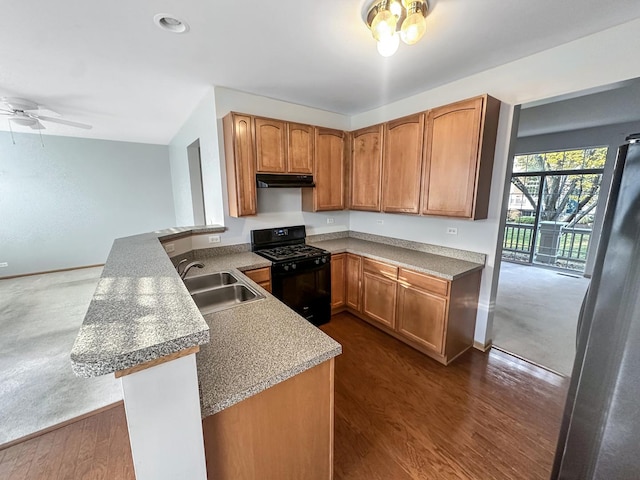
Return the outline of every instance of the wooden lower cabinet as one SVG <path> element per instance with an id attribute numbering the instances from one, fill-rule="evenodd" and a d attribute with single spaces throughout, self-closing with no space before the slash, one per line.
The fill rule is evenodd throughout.
<path id="1" fill-rule="evenodd" d="M 204 419 L 203 424 L 204 444 L 208 479 L 223 480 L 253 479 L 276 480 L 285 479 L 330 480 L 333 475 L 334 363 L 331 359 Z"/>
<path id="2" fill-rule="evenodd" d="M 346 284 L 345 303 L 347 307 L 356 311 L 361 311 L 361 287 L 362 265 L 362 258 L 361 256 L 348 253 L 346 256 L 346 270 L 345 274 Z"/>
<path id="3" fill-rule="evenodd" d="M 340 253 L 331 256 L 331 308 L 332 314 L 338 313 L 344 309 L 345 305 L 345 278 L 346 254 Z"/>
<path id="4" fill-rule="evenodd" d="M 347 254 L 347 283 L 346 306 L 348 311 L 376 326 L 391 335 L 446 365 L 463 353 L 473 345 L 481 275 L 480 271 L 473 272 L 451 281 L 351 254 Z M 354 293 L 356 282 L 350 276 L 355 269 L 350 270 L 350 266 L 359 263 L 355 260 L 360 258 L 362 281 L 359 296 Z"/>
<path id="5" fill-rule="evenodd" d="M 255 269 L 242 272 L 248 277 L 259 285 L 266 290 L 271 293 L 272 289 L 271 284 L 271 271 L 270 267 Z"/>
<path id="6" fill-rule="evenodd" d="M 444 343 L 444 329 L 447 318 L 447 299 L 408 285 L 398 284 L 397 322 L 398 332 L 411 340 L 421 344 L 441 355 Z"/>
<path id="7" fill-rule="evenodd" d="M 391 328 L 395 328 L 396 283 L 396 282 L 387 278 L 375 275 L 368 272 L 363 272 L 363 296 L 362 313 L 371 319 Z"/>

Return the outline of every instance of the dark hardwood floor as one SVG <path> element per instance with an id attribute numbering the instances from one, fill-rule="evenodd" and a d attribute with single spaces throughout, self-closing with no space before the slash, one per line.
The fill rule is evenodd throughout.
<path id="1" fill-rule="evenodd" d="M 485 354 L 472 349 L 447 367 L 443 366 L 347 313 L 336 316 L 322 329 L 343 345 L 343 354 L 336 359 L 335 380 L 335 480 L 479 479 L 548 479 L 568 380 L 497 350 Z M 0 451 L 0 479 L 20 480 L 91 479 L 128 480 L 134 476 L 124 409 L 121 405 Z"/>
<path id="2" fill-rule="evenodd" d="M 5 480 L 70 480 L 74 479 L 99 480 L 135 480 L 124 408 L 120 402 L 117 406 L 0 451 L 0 479 Z"/>
<path id="3" fill-rule="evenodd" d="M 485 354 L 475 350 L 469 351 L 447 367 L 443 366 L 351 315 L 343 312 L 321 329 L 343 345 L 343 354 L 336 359 L 335 376 L 335 480 L 382 479 L 548 479 L 569 380 L 497 350 Z"/>

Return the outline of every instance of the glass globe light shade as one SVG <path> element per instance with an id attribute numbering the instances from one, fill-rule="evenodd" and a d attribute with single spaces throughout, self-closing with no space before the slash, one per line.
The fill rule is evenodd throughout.
<path id="1" fill-rule="evenodd" d="M 398 49 L 400 39 L 398 34 L 394 32 L 392 35 L 388 35 L 381 38 L 377 43 L 377 49 L 379 54 L 384 57 L 388 57 L 393 55 Z"/>
<path id="2" fill-rule="evenodd" d="M 400 17 L 402 13 L 403 8 L 399 0 L 392 0 L 390 4 L 389 5 L 389 9 L 392 14 L 397 17 Z"/>
<path id="3" fill-rule="evenodd" d="M 417 11 L 413 10 L 403 22 L 401 28 L 401 33 L 402 39 L 407 45 L 412 45 L 418 42 L 423 36 L 426 30 L 426 19 L 419 10 Z"/>
<path id="4" fill-rule="evenodd" d="M 395 33 L 398 19 L 392 14 L 390 10 L 380 10 L 373 19 L 371 26 L 372 35 L 378 42 L 382 38 L 389 36 Z"/>

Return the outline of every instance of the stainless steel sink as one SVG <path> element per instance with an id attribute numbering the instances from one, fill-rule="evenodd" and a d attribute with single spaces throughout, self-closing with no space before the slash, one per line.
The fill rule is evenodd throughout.
<path id="1" fill-rule="evenodd" d="M 238 282 L 238 279 L 229 272 L 218 272 L 216 273 L 205 274 L 188 277 L 183 280 L 188 291 L 193 294 L 198 291 L 221 287 L 221 286 L 234 284 Z"/>
<path id="2" fill-rule="evenodd" d="M 242 283 L 237 283 L 199 291 L 191 294 L 196 305 L 203 315 L 232 307 L 240 304 L 257 300 L 265 297 Z"/>

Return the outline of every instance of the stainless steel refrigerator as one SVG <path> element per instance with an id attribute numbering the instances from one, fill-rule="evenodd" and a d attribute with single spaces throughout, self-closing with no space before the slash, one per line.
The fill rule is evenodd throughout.
<path id="1" fill-rule="evenodd" d="M 577 337 L 577 351 L 552 473 L 551 479 L 574 480 L 604 479 L 611 480 L 640 479 L 640 133 L 626 138 L 629 142 L 618 149 L 610 191 L 607 201 L 602 232 L 591 282 L 582 308 Z"/>

